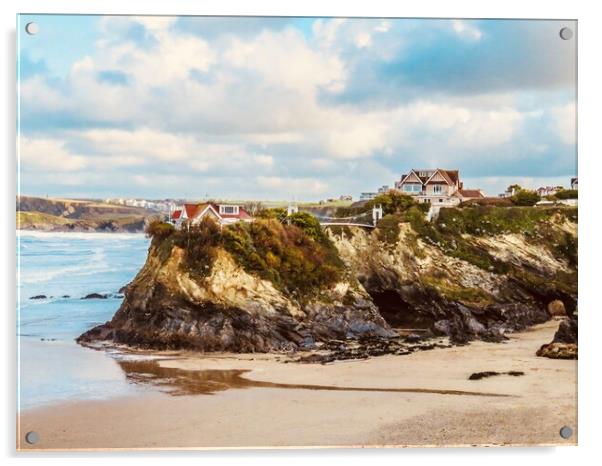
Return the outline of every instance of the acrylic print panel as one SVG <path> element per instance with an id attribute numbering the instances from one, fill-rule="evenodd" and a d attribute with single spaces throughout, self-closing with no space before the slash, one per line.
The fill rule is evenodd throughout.
<path id="1" fill-rule="evenodd" d="M 191 448 L 512 445 L 572 445 L 577 443 L 577 320 L 576 21 L 516 20 L 21 15 L 18 19 L 18 353 L 18 449 Z"/>

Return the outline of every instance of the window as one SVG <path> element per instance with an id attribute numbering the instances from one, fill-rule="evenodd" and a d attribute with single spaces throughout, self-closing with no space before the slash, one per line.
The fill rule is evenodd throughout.
<path id="1" fill-rule="evenodd" d="M 222 214 L 238 215 L 239 211 L 239 206 L 227 205 L 220 205 L 219 208 L 219 213 Z"/>
<path id="2" fill-rule="evenodd" d="M 441 194 L 443 191 L 443 186 L 441 185 L 434 185 L 433 188 L 433 192 L 436 194 Z"/>
<path id="3" fill-rule="evenodd" d="M 422 190 L 422 186 L 419 184 L 407 184 L 403 185 L 403 191 L 409 193 L 420 193 Z"/>

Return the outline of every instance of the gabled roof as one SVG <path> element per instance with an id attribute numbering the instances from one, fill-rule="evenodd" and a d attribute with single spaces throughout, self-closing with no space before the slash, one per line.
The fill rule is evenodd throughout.
<path id="1" fill-rule="evenodd" d="M 407 175 L 403 175 L 399 184 L 410 183 L 423 183 L 423 181 L 417 174 L 414 170 L 411 170 Z"/>
<path id="2" fill-rule="evenodd" d="M 183 210 L 187 218 L 191 219 L 196 215 L 199 205 L 197 204 L 193 204 L 185 203 L 183 206 Z"/>
<path id="3" fill-rule="evenodd" d="M 172 212 L 171 217 L 174 220 L 180 219 L 182 212 L 181 210 L 174 210 L 176 211 Z"/>
<path id="4" fill-rule="evenodd" d="M 413 183 L 420 182 L 424 184 L 428 183 L 437 173 L 441 175 L 448 184 L 453 185 L 459 182 L 459 170 L 448 170 L 437 168 L 435 169 L 412 169 L 408 174 L 402 175 L 399 185 L 406 183 Z M 428 176 L 420 176 L 420 173 L 424 173 Z"/>
<path id="5" fill-rule="evenodd" d="M 459 178 L 459 170 L 446 170 L 437 168 L 434 172 L 425 183 L 429 183 L 436 174 L 440 174 L 449 185 L 454 185 L 458 182 Z"/>

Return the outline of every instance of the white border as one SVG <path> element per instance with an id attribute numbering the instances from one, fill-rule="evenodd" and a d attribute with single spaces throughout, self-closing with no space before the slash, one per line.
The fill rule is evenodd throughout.
<path id="1" fill-rule="evenodd" d="M 579 448 L 565 448 L 370 450 L 334 450 L 152 453 L 20 454 L 27 463 L 40 456 L 53 463 L 80 462 L 84 456 L 86 463 L 103 464 L 113 458 L 126 456 L 131 464 L 162 464 L 168 456 L 177 456 L 179 462 L 234 464 L 243 460 L 248 464 L 276 464 L 339 463 L 349 465 L 362 464 L 369 460 L 399 465 L 400 461 L 443 464 L 482 465 L 485 460 L 491 465 L 519 462 L 544 462 L 548 465 L 586 464 L 594 461 L 600 444 L 600 400 L 602 393 L 600 370 L 601 365 L 599 335 L 602 330 L 602 308 L 600 304 L 598 264 L 602 263 L 600 251 L 600 214 L 598 186 L 602 155 L 600 140 L 601 111 L 600 86 L 602 82 L 600 52 L 602 30 L 601 19 L 595 8 L 597 2 L 581 0 L 564 1 L 528 2 L 524 0 L 485 1 L 471 0 L 422 0 L 418 2 L 395 2 L 383 0 L 348 0 L 342 1 L 307 0 L 295 3 L 273 0 L 198 2 L 183 0 L 148 0 L 136 3 L 119 0 L 52 0 L 5 0 L 0 4 L 3 42 L 2 82 L 3 106 L 1 130 L 3 138 L 2 226 L 3 244 L 1 285 L 5 305 L 2 310 L 4 339 L 3 361 L 4 365 L 2 438 L 5 456 L 14 457 L 15 407 L 15 232 L 14 200 L 15 192 L 15 33 L 16 13 L 61 13 L 274 15 L 446 17 L 501 18 L 550 18 L 579 19 L 579 107 L 580 245 L 580 303 Z"/>

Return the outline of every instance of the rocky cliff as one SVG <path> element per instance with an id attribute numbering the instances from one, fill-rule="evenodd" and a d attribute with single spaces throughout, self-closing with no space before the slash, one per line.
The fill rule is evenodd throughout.
<path id="1" fill-rule="evenodd" d="M 164 238 L 154 237 L 146 264 L 127 288 L 123 304 L 111 321 L 87 332 L 77 340 L 82 343 L 98 340 L 111 340 L 118 343 L 157 348 L 186 348 L 207 351 L 260 352 L 290 350 L 312 347 L 316 341 L 370 337 L 391 337 L 395 335 L 363 288 L 355 278 L 336 267 L 336 258 L 326 259 L 327 238 L 312 239 L 295 226 L 284 226 L 275 221 L 258 221 L 251 225 L 243 224 L 221 231 L 208 222 L 190 231 L 173 231 Z M 321 283 L 304 287 L 312 281 L 312 277 L 318 277 Z"/>
<path id="2" fill-rule="evenodd" d="M 109 232 L 139 232 L 143 231 L 146 219 L 152 216 L 152 212 L 140 208 L 108 204 L 100 201 L 88 200 L 60 199 L 42 198 L 26 196 L 17 196 L 16 201 L 16 223 L 18 229 L 49 231 L 86 231 Z"/>
<path id="3" fill-rule="evenodd" d="M 384 218 L 373 233 L 357 228 L 331 232 L 331 237 L 346 265 L 367 291 L 386 320 L 395 327 L 425 328 L 436 334 L 448 335 L 458 343 L 477 338 L 492 341 L 501 341 L 506 333 L 548 320 L 550 316 L 547 307 L 550 302 L 560 299 L 570 316 L 576 307 L 577 291 L 576 239 L 577 231 L 576 209 L 553 209 L 476 207 L 460 209 L 444 209 L 436 223 L 425 222 L 420 212 L 410 210 L 403 215 L 391 215 Z"/>
<path id="4" fill-rule="evenodd" d="M 309 214 L 296 214 L 292 225 L 283 225 L 274 219 L 258 220 L 250 224 L 238 224 L 220 229 L 208 223 L 192 231 L 176 231 L 164 224 L 157 227 L 146 264 L 127 289 L 124 302 L 112 320 L 81 335 L 80 343 L 102 340 L 156 348 L 188 348 L 210 351 L 280 351 L 314 347 L 314 342 L 350 339 L 384 339 L 396 336 L 395 328 L 423 329 L 427 334 L 450 336 L 458 344 L 477 338 L 492 341 L 502 341 L 504 334 L 550 319 L 547 304 L 559 299 L 570 316 L 576 307 L 577 291 L 576 239 L 577 227 L 576 209 L 550 209 L 481 207 L 443 210 L 437 222 L 425 222 L 423 212 L 414 206 L 406 211 L 386 216 L 373 231 L 361 228 L 331 228 L 323 232 Z"/>

